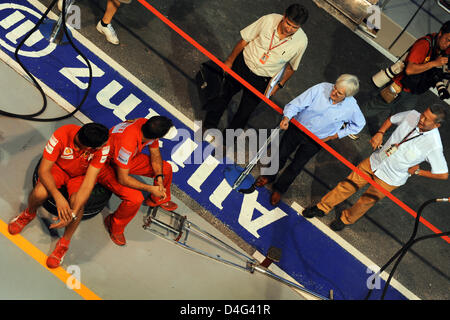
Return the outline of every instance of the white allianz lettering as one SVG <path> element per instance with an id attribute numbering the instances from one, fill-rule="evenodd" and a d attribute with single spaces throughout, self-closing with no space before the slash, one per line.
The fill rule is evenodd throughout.
<path id="1" fill-rule="evenodd" d="M 58 71 L 74 84 L 81 89 L 87 89 L 89 83 L 80 81 L 79 78 L 89 78 L 89 68 L 88 68 L 85 60 L 78 54 L 77 59 L 87 67 L 64 67 Z M 90 62 L 92 70 L 92 77 L 101 77 L 106 73 L 99 68 L 94 64 Z"/>
<path id="2" fill-rule="evenodd" d="M 13 43 L 16 44 L 18 43 L 18 39 L 22 37 L 28 33 L 35 25 L 32 21 L 28 20 L 25 20 L 22 24 L 17 27 L 12 31 L 8 33 L 5 37 L 7 39 Z M 31 46 L 32 46 L 44 38 L 40 32 L 38 31 L 39 32 L 34 32 L 27 40 L 24 45 Z"/>
<path id="3" fill-rule="evenodd" d="M 259 192 L 255 191 L 252 193 L 244 195 L 244 199 L 241 208 L 241 210 L 238 221 L 240 225 L 244 227 L 250 233 L 257 238 L 259 238 L 258 230 L 288 215 L 279 208 L 275 208 L 272 210 L 267 209 L 257 202 L 258 193 Z M 262 215 L 257 218 L 252 220 L 253 214 L 255 210 L 259 211 Z"/>
<path id="4" fill-rule="evenodd" d="M 22 20 L 26 18 L 25 17 L 20 11 L 14 11 L 13 14 L 10 15 L 6 17 L 2 20 L 0 22 L 0 27 L 1 27 L 6 30 L 10 28 Z"/>
<path id="5" fill-rule="evenodd" d="M 200 166 L 192 175 L 188 180 L 187 183 L 192 187 L 198 192 L 199 192 L 200 194 L 201 190 L 200 188 L 203 183 L 214 170 L 218 165 L 220 163 L 216 158 L 212 156 L 208 156 L 206 159 Z"/>
<path id="6" fill-rule="evenodd" d="M 124 100 L 118 105 L 111 103 L 111 98 L 117 94 L 123 87 L 122 85 L 115 80 L 112 80 L 106 87 L 99 91 L 96 97 L 98 102 L 104 107 L 113 110 L 113 114 L 119 118 L 120 120 L 125 121 L 128 114 L 139 105 L 142 101 L 138 98 L 135 95 L 131 94 Z"/>
<path id="7" fill-rule="evenodd" d="M 225 199 L 226 199 L 233 189 L 225 179 L 223 179 L 219 186 L 216 189 L 211 195 L 209 199 L 215 206 L 222 210 L 223 208 L 222 204 Z"/>
<path id="8" fill-rule="evenodd" d="M 0 47 L 1 47 L 11 52 L 15 52 L 16 50 L 15 46 L 11 46 L 11 44 L 16 45 L 24 35 L 25 36 L 36 24 L 30 20 L 30 14 L 37 18 L 41 18 L 42 13 L 34 11 L 33 9 L 20 5 L 9 2 L 0 4 L 0 12 L 4 10 L 16 10 L 11 14 L 0 21 L 0 28 L 9 31 L 5 36 L 5 40 L 0 38 Z M 19 50 L 18 55 L 36 58 L 48 55 L 56 48 L 56 44 L 47 42 L 45 48 L 38 50 L 34 48 L 30 51 Z M 36 30 L 27 40 L 25 43 L 26 46 L 31 47 L 45 39 L 40 31 L 41 30 Z M 28 15 L 24 15 L 25 12 Z"/>
<path id="9" fill-rule="evenodd" d="M 144 118 L 149 119 L 154 116 L 158 116 L 161 115 L 154 110 L 150 108 L 148 110 L 149 112 L 147 116 Z"/>
<path id="10" fill-rule="evenodd" d="M 191 156 L 194 151 L 198 146 L 199 145 L 192 140 L 193 139 L 187 138 L 186 138 L 176 151 L 172 153 L 171 157 L 173 161 L 174 162 L 181 167 L 184 168 L 186 160 Z"/>

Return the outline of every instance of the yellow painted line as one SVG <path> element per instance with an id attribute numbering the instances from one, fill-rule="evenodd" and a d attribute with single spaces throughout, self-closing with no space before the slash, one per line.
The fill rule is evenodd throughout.
<path id="1" fill-rule="evenodd" d="M 8 230 L 8 226 L 5 222 L 0 219 L 0 233 L 1 233 L 23 251 L 35 260 L 47 270 L 53 274 L 65 284 L 67 283 L 67 280 L 73 276 L 64 269 L 65 268 L 60 267 L 53 269 L 49 269 L 46 265 L 47 254 L 46 255 L 20 234 L 14 235 L 9 234 Z M 80 282 L 80 289 L 75 288 L 69 290 L 73 290 L 83 298 L 87 300 L 101 300 L 101 298 Z"/>

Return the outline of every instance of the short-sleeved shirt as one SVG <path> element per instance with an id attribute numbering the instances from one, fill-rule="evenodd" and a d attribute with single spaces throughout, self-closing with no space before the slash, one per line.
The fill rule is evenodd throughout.
<path id="1" fill-rule="evenodd" d="M 275 75 L 289 62 L 293 70 L 297 70 L 301 59 L 306 49 L 308 41 L 307 37 L 303 30 L 300 28 L 292 35 L 280 40 L 277 30 L 277 27 L 283 18 L 281 14 L 270 14 L 264 16 L 240 31 L 242 39 L 250 43 L 243 49 L 243 54 L 245 62 L 249 69 L 258 76 L 271 77 Z M 263 65 L 260 60 L 264 54 L 268 52 L 271 42 L 273 34 L 272 50 L 270 50 L 269 57 Z"/>
<path id="2" fill-rule="evenodd" d="M 405 66 L 409 62 L 417 64 L 422 64 L 427 63 L 430 61 L 432 53 L 430 49 L 430 43 L 427 39 L 421 38 L 414 43 L 412 47 L 405 60 Z M 402 86 L 401 81 L 405 75 L 404 71 L 399 74 L 395 76 L 393 80 L 397 85 Z M 404 91 L 408 92 L 412 91 L 408 88 L 404 88 Z M 450 54 L 450 48 L 444 53 Z M 435 37 L 435 32 L 431 37 Z"/>
<path id="3" fill-rule="evenodd" d="M 159 139 L 153 139 L 143 144 L 143 134 L 141 128 L 147 122 L 147 118 L 139 118 L 134 120 L 128 120 L 118 124 L 110 129 L 110 143 L 111 145 L 110 158 L 113 164 L 125 169 L 130 169 L 130 161 L 138 154 L 142 151 L 144 147 L 149 146 L 149 148 L 159 148 Z"/>
<path id="4" fill-rule="evenodd" d="M 71 124 L 69 125 L 65 125 L 56 130 L 48 141 L 44 149 L 43 158 L 53 162 L 63 170 L 71 177 L 77 177 L 85 174 L 90 164 L 96 168 L 102 168 L 107 160 L 110 149 L 109 143 L 107 143 L 101 148 L 92 153 L 88 151 L 82 151 L 77 148 L 74 141 L 76 135 L 81 128 L 80 126 Z"/>
<path id="5" fill-rule="evenodd" d="M 400 186 L 406 183 L 409 176 L 408 169 L 425 161 L 429 163 L 433 174 L 443 174 L 448 172 L 447 162 L 444 156 L 442 143 L 439 132 L 437 128 L 424 132 L 419 132 L 417 125 L 420 119 L 420 113 L 414 110 L 399 113 L 391 116 L 390 121 L 394 124 L 398 125 L 396 129 L 381 149 L 374 152 L 370 157 L 371 168 L 376 176 L 391 186 Z M 384 158 L 383 153 L 393 144 L 398 144 L 409 135 L 412 139 L 401 144 L 393 155 Z"/>

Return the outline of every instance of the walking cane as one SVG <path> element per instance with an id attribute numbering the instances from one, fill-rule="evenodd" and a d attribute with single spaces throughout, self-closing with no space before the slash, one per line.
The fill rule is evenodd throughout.
<path id="1" fill-rule="evenodd" d="M 257 153 L 243 170 L 241 168 L 237 168 L 236 165 L 230 168 L 225 169 L 225 178 L 232 187 L 232 189 L 245 194 L 249 194 L 255 191 L 256 187 L 254 178 L 249 175 L 258 162 L 262 156 L 267 147 L 271 142 L 275 136 L 279 135 L 279 128 L 277 127 L 272 131 L 270 136 L 266 139 L 265 143 L 261 146 Z M 239 173 L 238 177 L 235 180 L 235 176 Z M 238 189 L 242 184 L 243 188 Z"/>

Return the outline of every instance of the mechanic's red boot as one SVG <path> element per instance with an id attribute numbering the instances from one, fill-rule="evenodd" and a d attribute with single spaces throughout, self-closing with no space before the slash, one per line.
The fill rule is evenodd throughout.
<path id="1" fill-rule="evenodd" d="M 25 209 L 22 213 L 13 219 L 8 225 L 8 230 L 11 235 L 14 235 L 20 233 L 26 225 L 32 221 L 35 217 L 36 213 L 32 214 L 28 213 L 28 209 Z"/>
<path id="2" fill-rule="evenodd" d="M 157 204 L 150 198 L 152 197 L 148 197 L 145 201 L 148 206 L 150 207 L 154 207 L 158 206 L 162 208 L 167 211 L 173 211 L 177 209 L 178 207 L 179 206 L 175 203 L 171 201 L 168 201 L 161 204 Z"/>
<path id="3" fill-rule="evenodd" d="M 66 253 L 69 248 L 70 240 L 67 240 L 63 237 L 58 240 L 58 241 L 54 250 L 50 256 L 47 259 L 46 263 L 48 268 L 52 268 L 53 269 L 59 267 L 62 262 L 64 257 Z"/>
<path id="4" fill-rule="evenodd" d="M 105 219 L 104 222 L 111 239 L 115 244 L 119 246 L 123 246 L 126 244 L 126 240 L 123 233 L 112 233 L 112 222 L 113 214 L 109 214 Z"/>

